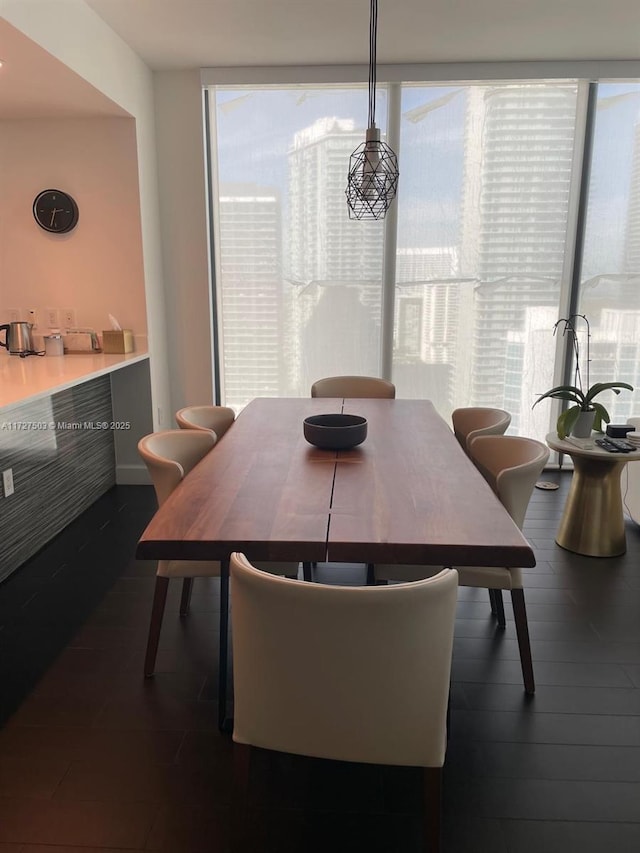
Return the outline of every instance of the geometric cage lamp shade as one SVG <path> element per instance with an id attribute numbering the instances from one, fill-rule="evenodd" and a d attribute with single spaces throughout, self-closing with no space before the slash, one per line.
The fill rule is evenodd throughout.
<path id="1" fill-rule="evenodd" d="M 376 127 L 367 128 L 366 142 L 360 144 L 350 157 L 346 192 L 349 218 L 358 220 L 383 219 L 397 192 L 399 175 L 397 157 L 393 150 L 384 142 L 380 140 L 380 130 Z"/>

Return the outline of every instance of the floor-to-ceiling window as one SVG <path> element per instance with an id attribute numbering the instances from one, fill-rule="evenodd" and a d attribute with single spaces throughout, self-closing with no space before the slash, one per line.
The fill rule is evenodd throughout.
<path id="1" fill-rule="evenodd" d="M 618 380 L 640 387 L 640 83 L 599 83 L 596 101 L 583 259 L 579 283 L 578 310 L 588 318 L 590 330 L 590 382 L 602 382 Z M 599 398 L 608 409 L 614 422 L 625 422 L 628 416 L 639 411 L 636 393 L 623 392 L 617 397 L 607 391 Z M 579 333 L 582 337 L 582 350 L 586 356 L 585 323 L 578 319 Z"/>
<path id="2" fill-rule="evenodd" d="M 307 395 L 312 382 L 323 375 L 339 373 L 378 374 L 379 367 L 383 223 L 348 221 L 344 191 L 346 162 L 362 136 L 360 117 L 366 113 L 367 93 L 363 87 L 280 87 L 262 89 L 217 91 L 215 102 L 217 178 L 216 208 L 220 353 L 225 404 L 240 408 L 254 396 Z M 385 122 L 384 99 L 378 106 L 381 122 Z"/>
<path id="3" fill-rule="evenodd" d="M 543 437 L 556 413 L 549 405 L 530 410 L 535 398 L 561 376 L 563 356 L 552 333 L 555 321 L 569 310 L 574 254 L 587 84 L 573 79 L 453 84 L 412 83 L 399 86 L 399 120 L 390 133 L 397 139 L 400 170 L 393 262 L 384 256 L 389 236 L 387 223 L 349 220 L 344 192 L 349 155 L 363 139 L 367 92 L 365 85 L 212 87 L 210 93 L 213 210 L 222 402 L 239 408 L 256 395 L 308 395 L 311 382 L 325 375 L 355 373 L 379 374 L 384 361 L 381 346 L 389 340 L 391 375 L 401 397 L 430 397 L 445 417 L 458 405 L 492 405 L 509 409 L 516 431 Z M 640 365 L 632 338 L 640 317 L 640 297 L 633 277 L 640 272 L 640 208 L 638 139 L 635 126 L 640 109 L 640 86 L 602 83 L 598 94 L 579 310 L 591 316 L 592 377 L 634 381 Z M 378 124 L 386 128 L 388 90 L 378 87 Z M 383 324 L 390 324 L 393 335 L 381 334 Z M 392 290 L 393 299 L 383 300 L 384 288 Z M 617 417 L 625 417 L 628 409 L 614 408 Z"/>
<path id="4" fill-rule="evenodd" d="M 575 137 L 578 85 L 571 82 L 476 85 L 445 89 L 432 86 L 405 86 L 402 93 L 401 146 L 403 190 L 398 203 L 398 217 L 393 378 L 401 397 L 429 397 L 445 416 L 458 406 L 473 405 L 507 407 L 518 432 L 532 432 L 531 409 L 534 391 L 550 388 L 553 378 L 552 326 L 558 316 L 564 267 Z"/>

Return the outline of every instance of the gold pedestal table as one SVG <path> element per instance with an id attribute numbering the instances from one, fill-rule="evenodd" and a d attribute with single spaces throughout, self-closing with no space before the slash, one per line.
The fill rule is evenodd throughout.
<path id="1" fill-rule="evenodd" d="M 625 529 L 620 480 L 622 471 L 627 463 L 640 460 L 640 450 L 627 453 L 611 453 L 599 447 L 594 440 L 601 435 L 596 433 L 589 439 L 559 439 L 555 431 L 546 435 L 546 442 L 551 449 L 569 455 L 573 462 L 574 470 L 570 489 L 556 537 L 556 543 L 567 550 L 586 556 L 605 557 L 618 556 L 626 552 Z"/>

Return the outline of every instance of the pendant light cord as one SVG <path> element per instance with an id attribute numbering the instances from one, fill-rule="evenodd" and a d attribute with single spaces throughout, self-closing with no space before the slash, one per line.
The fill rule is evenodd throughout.
<path id="1" fill-rule="evenodd" d="M 346 193 L 349 219 L 370 220 L 383 219 L 396 195 L 399 177 L 397 157 L 395 153 L 381 138 L 380 130 L 375 124 L 377 61 L 377 22 L 378 0 L 370 0 L 368 106 L 368 124 L 364 143 L 360 144 L 350 156 Z"/>
<path id="2" fill-rule="evenodd" d="M 377 52 L 376 48 L 377 34 L 377 0 L 371 0 L 370 7 L 370 35 L 369 80 L 369 91 L 368 124 L 369 127 L 375 127 L 375 108 L 376 72 Z"/>

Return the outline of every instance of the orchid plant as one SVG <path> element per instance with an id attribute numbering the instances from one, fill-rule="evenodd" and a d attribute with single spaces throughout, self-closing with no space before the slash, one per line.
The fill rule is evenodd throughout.
<path id="1" fill-rule="evenodd" d="M 611 390 L 618 396 L 621 389 L 634 390 L 630 384 L 622 382 L 612 382 L 589 384 L 590 348 L 589 350 L 590 329 L 587 317 L 581 314 L 573 314 L 568 319 L 562 318 L 554 325 L 554 336 L 561 324 L 563 335 L 570 334 L 575 364 L 574 385 L 559 385 L 540 395 L 533 405 L 535 407 L 538 403 L 547 398 L 559 399 L 573 404 L 561 412 L 556 425 L 558 437 L 563 440 L 572 430 L 582 412 L 594 412 L 593 430 L 603 432 L 603 423 L 607 424 L 611 421 L 607 409 L 600 403 L 595 401 L 595 397 L 607 390 Z M 580 349 L 574 321 L 578 318 L 583 319 L 587 327 L 586 341 L 585 383 L 583 384 L 580 362 Z"/>

